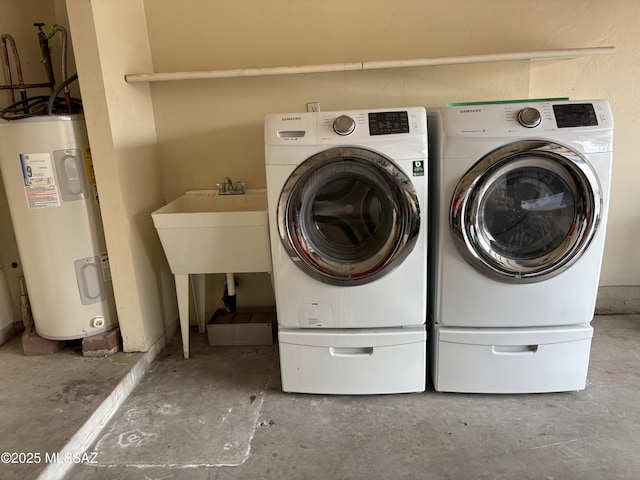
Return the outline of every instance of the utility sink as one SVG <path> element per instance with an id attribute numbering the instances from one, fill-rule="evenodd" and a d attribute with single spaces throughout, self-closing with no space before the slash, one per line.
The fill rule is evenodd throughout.
<path id="1" fill-rule="evenodd" d="M 180 197 L 151 214 L 175 281 L 184 358 L 189 358 L 189 340 L 190 310 L 189 294 L 191 285 L 195 307 L 196 318 L 201 334 L 205 331 L 205 273 L 226 273 L 228 285 L 234 285 L 233 273 L 271 272 L 271 265 L 266 189 L 246 189 L 244 194 L 221 195 L 217 190 L 198 190 L 188 191 Z"/>
<path id="2" fill-rule="evenodd" d="M 271 272 L 271 263 L 268 227 L 267 198 L 266 189 L 247 189 L 244 194 L 234 195 L 222 195 L 216 190 L 198 190 L 188 191 L 175 200 L 152 213 L 152 217 L 173 274 Z"/>

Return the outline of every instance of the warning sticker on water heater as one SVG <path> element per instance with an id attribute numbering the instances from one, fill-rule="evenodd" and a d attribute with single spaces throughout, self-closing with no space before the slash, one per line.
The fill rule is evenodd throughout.
<path id="1" fill-rule="evenodd" d="M 56 207 L 60 206 L 60 202 L 59 193 L 56 185 L 53 166 L 50 154 L 46 153 L 39 154 L 20 154 L 20 159 L 23 175 L 26 196 L 29 208 L 37 208 Z"/>
<path id="2" fill-rule="evenodd" d="M 103 275 L 103 280 L 106 281 L 110 281 L 111 279 L 111 275 L 109 259 L 108 254 L 107 252 L 101 252 L 100 255 L 101 262 Z"/>

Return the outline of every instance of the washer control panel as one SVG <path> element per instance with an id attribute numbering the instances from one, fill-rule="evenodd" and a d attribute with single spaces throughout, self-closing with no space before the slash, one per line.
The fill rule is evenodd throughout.
<path id="1" fill-rule="evenodd" d="M 345 142 L 351 143 L 376 139 L 382 141 L 386 141 L 386 137 L 393 137 L 397 135 L 404 136 L 418 137 L 426 135 L 426 116 L 424 107 L 410 107 L 406 108 L 361 110 L 333 112 L 318 112 L 312 114 L 317 116 L 317 132 L 319 141 L 325 143 L 336 142 L 340 143 Z"/>
<path id="2" fill-rule="evenodd" d="M 395 112 L 372 112 L 368 114 L 369 126 L 369 132 L 371 136 L 389 134 L 410 133 L 408 111 L 397 111 Z"/>
<path id="3" fill-rule="evenodd" d="M 424 147 L 427 130 L 426 108 L 422 107 L 406 107 L 378 109 L 272 114 L 265 117 L 265 145 L 285 145 L 354 144 L 364 142 L 375 142 L 402 146 L 403 149 L 412 148 L 420 149 Z"/>
<path id="4" fill-rule="evenodd" d="M 368 113 L 369 135 L 373 136 L 391 134 L 401 134 L 410 132 L 408 111 L 396 111 L 394 112 L 372 112 Z M 356 120 L 347 115 L 340 115 L 333 120 L 332 127 L 335 133 L 342 136 L 347 136 L 354 132 L 356 128 Z"/>

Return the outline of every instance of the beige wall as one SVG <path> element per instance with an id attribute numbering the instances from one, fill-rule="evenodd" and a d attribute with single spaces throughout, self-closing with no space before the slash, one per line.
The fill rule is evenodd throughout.
<path id="1" fill-rule="evenodd" d="M 640 101 L 640 34 L 637 29 L 640 24 L 640 2 L 632 0 L 616 0 L 604 2 L 540 2 L 540 13 L 555 20 L 545 30 L 549 44 L 613 45 L 617 48 L 615 56 L 558 62 L 542 62 L 532 64 L 530 93 L 532 97 L 555 95 L 583 98 L 597 97 L 609 99 L 615 119 L 614 160 L 609 223 L 600 285 L 640 285 L 640 279 L 640 196 L 640 165 L 636 151 L 640 120 L 637 111 Z"/>
<path id="2" fill-rule="evenodd" d="M 322 110 L 441 104 L 446 99 L 470 100 L 494 97 L 497 90 L 508 98 L 527 98 L 529 85 L 528 63 L 512 64 L 359 72 L 218 80 L 158 83 L 152 86 L 164 190 L 168 202 L 189 189 L 210 189 L 226 175 L 251 187 L 265 188 L 266 184 L 264 165 L 263 117 L 268 113 L 304 111 L 307 102 L 320 101 Z M 423 27 L 429 12 L 415 1 L 410 8 L 388 2 L 313 2 L 208 2 L 191 2 L 186 6 L 169 1 L 146 1 L 147 22 L 155 72 L 310 64 L 423 57 L 431 55 L 482 53 L 482 49 L 455 51 Z M 239 306 L 274 304 L 270 280 L 265 275 L 241 275 L 237 291 Z M 221 306 L 220 298 L 224 287 L 224 275 L 207 277 L 207 316 Z M 370 17 L 370 25 L 362 19 L 363 12 L 383 10 Z M 315 32 L 306 17 L 315 18 L 315 25 L 326 27 Z M 486 38 L 486 50 L 493 52 L 493 39 Z M 390 26 L 384 20 L 390 16 L 396 18 Z M 210 20 L 206 26 L 199 23 L 202 17 Z M 469 75 L 482 81 L 469 82 Z M 441 48 L 429 44 L 437 41 Z M 334 13 L 343 10 L 339 17 Z"/>
<path id="3" fill-rule="evenodd" d="M 638 1 L 548 0 L 454 0 L 437 2 L 426 0 L 269 0 L 1 0 L 0 33 L 14 33 L 21 44 L 34 43 L 32 21 L 67 24 L 67 8 L 78 61 L 92 147 L 97 150 L 95 158 L 99 189 L 110 192 L 104 215 L 108 246 L 114 259 L 120 321 L 125 326 L 125 349 L 147 350 L 175 319 L 176 311 L 172 282 L 148 213 L 190 189 L 212 188 L 225 174 L 252 187 L 265 187 L 263 135 L 263 119 L 267 113 L 304 111 L 307 101 L 319 101 L 323 110 L 421 105 L 434 106 L 445 102 L 559 96 L 575 98 L 604 97 L 611 101 L 616 121 L 615 159 L 611 210 L 602 279 L 602 285 L 640 285 L 640 257 L 636 247 L 640 233 L 640 215 L 636 208 L 640 171 L 631 147 L 640 123 L 633 110 L 640 103 L 639 66 L 640 36 L 636 33 L 640 9 Z M 128 85 L 121 81 L 125 73 L 179 71 L 403 59 L 595 46 L 616 45 L 615 56 L 571 60 L 402 69 L 377 71 Z M 243 279 L 237 293 L 248 305 L 273 302 L 268 279 L 257 276 Z M 0 255 L 11 249 L 10 233 L 0 196 Z M 222 279 L 210 277 L 208 313 L 219 305 Z"/>
<path id="4" fill-rule="evenodd" d="M 633 0 L 589 1 L 459 0 L 443 2 L 416 0 L 395 1 L 381 0 L 322 1 L 301 0 L 188 1 L 147 0 L 145 4 L 154 69 L 159 72 L 260 67 L 433 57 L 614 45 L 617 55 L 554 61 L 402 69 L 385 71 L 315 74 L 273 77 L 157 83 L 152 86 L 165 198 L 170 201 L 188 189 L 210 188 L 225 175 L 257 187 L 265 187 L 262 126 L 265 113 L 305 111 L 306 102 L 319 101 L 323 110 L 413 105 L 436 106 L 451 101 L 489 100 L 567 96 L 577 99 L 609 98 L 616 118 L 615 162 L 609 231 L 601 282 L 605 285 L 640 284 L 640 211 L 630 199 L 639 199 L 640 167 L 633 154 L 634 132 L 640 131 L 640 121 L 633 108 L 640 104 L 640 86 L 635 78 L 640 74 L 640 36 L 637 32 L 640 4 Z"/>

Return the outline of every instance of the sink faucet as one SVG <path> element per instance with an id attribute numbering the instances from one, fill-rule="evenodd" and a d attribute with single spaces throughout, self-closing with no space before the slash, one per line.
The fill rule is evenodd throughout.
<path id="1" fill-rule="evenodd" d="M 220 195 L 236 195 L 245 194 L 244 190 L 245 182 L 236 182 L 235 188 L 232 181 L 227 175 L 222 182 L 216 184 Z"/>

